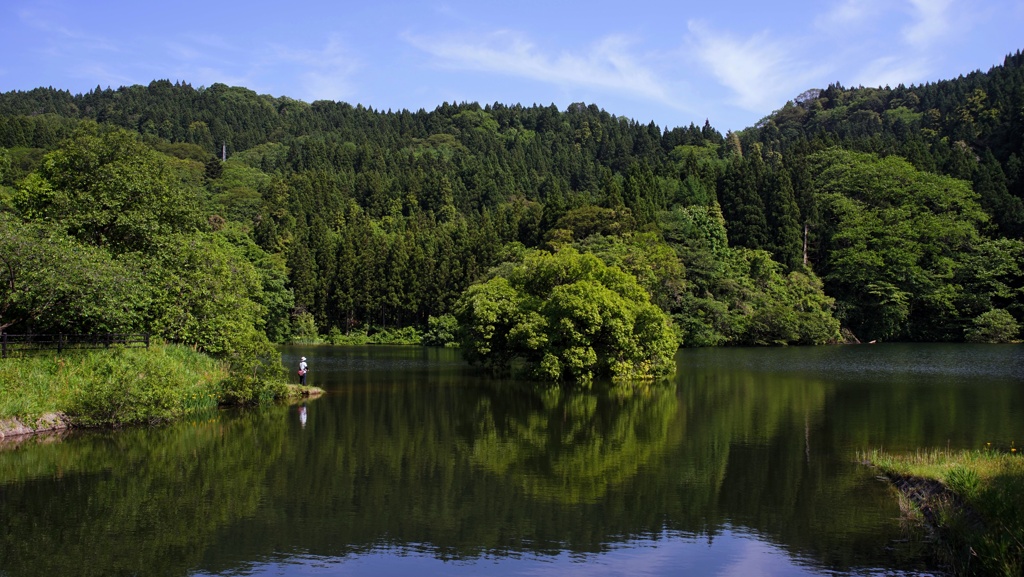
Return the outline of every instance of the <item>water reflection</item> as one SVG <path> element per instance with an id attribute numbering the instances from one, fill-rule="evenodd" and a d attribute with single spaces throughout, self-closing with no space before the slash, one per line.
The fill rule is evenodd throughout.
<path id="1" fill-rule="evenodd" d="M 612 490 L 635 477 L 640 469 L 667 449 L 671 419 L 677 413 L 677 400 L 673 386 L 645 387 L 613 394 L 571 393 L 553 389 L 538 394 L 516 389 L 497 390 L 477 402 L 468 451 L 470 462 L 483 470 L 518 483 L 517 489 L 525 495 L 541 501 L 574 505 L 599 503 Z"/>
<path id="2" fill-rule="evenodd" d="M 537 574 L 574 573 L 666 575 L 686 569 L 699 574 L 740 575 L 756 561 L 763 574 L 782 575 L 911 571 L 921 569 L 920 551 L 900 545 L 896 505 L 886 487 L 853 462 L 853 450 L 874 447 L 969 445 L 1020 432 L 1022 393 L 1012 373 L 1018 347 L 987 372 L 973 367 L 975 377 L 937 377 L 926 370 L 897 368 L 909 362 L 897 347 L 887 368 L 876 357 L 873 371 L 859 370 L 866 358 L 857 355 L 845 366 L 835 355 L 882 354 L 833 349 L 718 350 L 681 352 L 679 377 L 671 386 L 588 393 L 526 393 L 510 384 L 487 380 L 444 349 L 368 348 L 288 349 L 286 363 L 305 355 L 317 366 L 310 383 L 327 389 L 327 395 L 304 405 L 243 412 L 224 412 L 170 427 L 72 435 L 55 443 L 37 439 L 0 453 L 0 575 L 236 574 L 304 574 L 327 571 L 370 574 Z M 946 359 L 948 352 L 908 350 L 912 354 Z"/>
<path id="3" fill-rule="evenodd" d="M 726 577 L 778 576 L 795 577 L 808 577 L 822 574 L 812 562 L 793 558 L 768 541 L 726 531 L 722 538 L 710 543 L 698 538 L 673 538 L 669 536 L 659 540 L 642 540 L 624 543 L 606 552 L 598 554 L 581 554 L 565 551 L 546 556 L 532 554 L 488 556 L 470 562 L 439 558 L 423 552 L 383 549 L 342 558 L 296 557 L 286 560 L 256 564 L 245 572 L 250 575 L 289 575 L 301 566 L 325 574 L 390 576 L 401 577 L 413 574 L 424 577 L 464 574 L 504 576 L 557 575 L 565 577 L 623 576 L 652 577 L 667 575 L 692 575 Z M 891 570 L 880 574 L 895 577 L 915 574 L 907 571 Z M 194 573 L 194 577 L 212 576 L 216 573 Z"/>

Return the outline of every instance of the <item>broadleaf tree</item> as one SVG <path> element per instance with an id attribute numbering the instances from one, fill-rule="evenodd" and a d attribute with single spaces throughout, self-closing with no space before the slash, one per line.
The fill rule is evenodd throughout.
<path id="1" fill-rule="evenodd" d="M 633 276 L 615 267 L 609 267 L 594 255 L 580 253 L 568 247 L 554 253 L 528 250 L 521 260 L 496 267 L 488 280 L 469 286 L 456 305 L 455 315 L 460 324 L 462 350 L 468 361 L 506 371 L 521 361 L 533 377 L 545 382 L 566 382 L 588 387 L 597 378 L 607 377 L 616 380 L 639 380 L 659 377 L 674 371 L 674 354 L 680 343 L 666 313 L 650 302 L 650 297 Z"/>

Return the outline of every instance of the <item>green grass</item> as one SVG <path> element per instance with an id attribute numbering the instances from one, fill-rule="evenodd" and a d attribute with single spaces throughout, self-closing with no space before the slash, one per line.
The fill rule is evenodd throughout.
<path id="1" fill-rule="evenodd" d="M 112 426 L 165 422 L 214 408 L 220 403 L 222 384 L 228 376 L 225 364 L 185 347 L 173 345 L 153 345 L 147 349 L 116 348 L 92 351 L 78 351 L 61 356 L 38 354 L 32 357 L 0 359 L 0 419 L 15 418 L 28 423 L 47 413 L 62 413 L 75 426 Z"/>
<path id="2" fill-rule="evenodd" d="M 935 528 L 934 548 L 937 559 L 955 575 L 994 575 L 1017 576 L 1024 574 L 1024 460 L 1015 444 L 1004 447 L 972 451 L 933 451 L 899 455 L 876 451 L 860 455 L 861 459 L 879 468 L 891 479 L 926 479 L 940 481 L 948 492 L 932 494 L 923 505 L 932 509 Z M 912 505 L 920 511 L 922 503 L 917 502 Z"/>

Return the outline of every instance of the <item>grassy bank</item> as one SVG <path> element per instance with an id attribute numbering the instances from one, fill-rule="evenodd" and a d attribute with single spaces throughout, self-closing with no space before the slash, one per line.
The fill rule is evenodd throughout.
<path id="1" fill-rule="evenodd" d="M 900 491 L 905 509 L 932 529 L 932 542 L 937 560 L 955 575 L 994 575 L 1017 576 L 1024 575 L 1024 459 L 1013 445 L 1000 449 L 989 448 L 979 451 L 936 451 L 906 455 L 896 455 L 878 451 L 862 455 L 862 459 L 879 468 Z"/>
<path id="2" fill-rule="evenodd" d="M 186 347 L 174 345 L 154 345 L 147 349 L 114 348 L 107 350 L 79 351 L 60 357 L 44 355 L 3 360 L 0 365 L 0 419 L 16 419 L 24 423 L 34 422 L 43 415 L 59 413 L 70 426 L 117 426 L 168 422 L 192 414 L 214 409 L 219 405 L 238 397 L 239 379 L 230 375 L 225 364 Z M 247 387 L 260 387 L 259 391 L 248 391 L 255 399 L 264 400 L 289 395 L 286 384 L 272 381 L 268 383 L 242 383 Z"/>

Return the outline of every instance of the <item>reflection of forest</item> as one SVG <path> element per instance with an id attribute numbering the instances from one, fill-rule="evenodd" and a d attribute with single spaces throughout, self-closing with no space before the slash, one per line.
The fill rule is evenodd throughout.
<path id="1" fill-rule="evenodd" d="M 678 409 L 674 387 L 650 387 L 614 394 L 595 394 L 554 390 L 538 395 L 515 391 L 480 400 L 474 420 L 475 428 L 470 447 L 470 462 L 498 476 L 519 484 L 518 488 L 526 497 L 569 505 L 598 504 L 611 492 L 636 477 L 639 469 L 666 450 L 671 422 Z"/>
<path id="2" fill-rule="evenodd" d="M 929 424 L 953 406 L 967 407 L 953 419 L 962 423 L 981 412 L 984 403 L 968 401 L 973 391 L 948 387 L 910 407 L 883 409 L 904 398 L 904 390 L 841 388 L 814 378 L 728 370 L 683 370 L 671 387 L 640 389 L 631 394 L 595 393 L 528 394 L 434 373 L 427 387 L 415 378 L 397 378 L 389 385 L 355 382 L 309 405 L 309 422 L 301 428 L 295 408 L 282 407 L 164 428 L 73 436 L 63 442 L 28 444 L 0 454 L 0 566 L 10 575 L 97 575 L 145 573 L 157 566 L 167 575 L 246 568 L 249 563 L 297 553 L 337 557 L 382 547 L 423 548 L 443 558 L 474 558 L 481 555 L 601 551 L 634 538 L 664 539 L 666 533 L 716 537 L 727 527 L 746 528 L 823 567 L 839 569 L 893 563 L 884 550 L 896 536 L 895 507 L 888 492 L 846 453 L 850 440 L 874 439 L 878 429 L 921 427 L 907 433 L 914 441 L 930 439 Z"/>
<path id="3" fill-rule="evenodd" d="M 215 540 L 219 528 L 255 514 L 262 496 L 259 490 L 265 471 L 282 456 L 269 439 L 280 436 L 283 424 L 259 418 L 242 417 L 228 422 L 211 421 L 164 429 L 141 429 L 81 435 L 60 443 L 24 444 L 16 452 L 0 453 L 0 575 L 49 576 L 56 575 L 99 576 L 149 574 L 183 575 L 202 560 L 206 548 Z M 259 451 L 234 449 L 247 446 L 262 447 Z"/>

